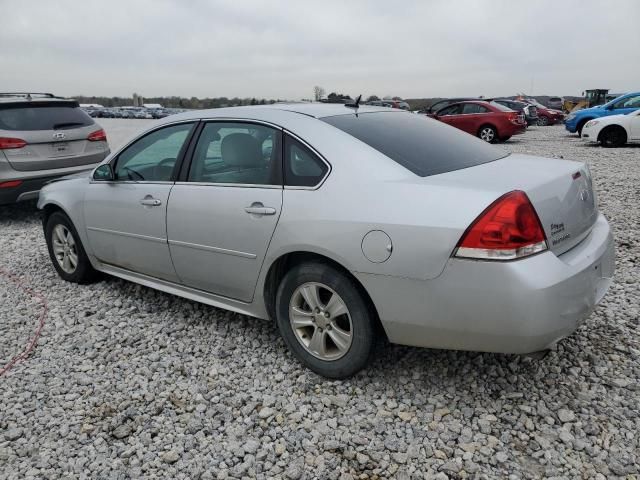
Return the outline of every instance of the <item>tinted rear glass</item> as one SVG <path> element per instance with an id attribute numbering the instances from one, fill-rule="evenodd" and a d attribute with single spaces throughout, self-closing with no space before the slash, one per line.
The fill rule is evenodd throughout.
<path id="1" fill-rule="evenodd" d="M 15 106 L 9 106 L 0 108 L 0 130 L 25 131 L 48 130 L 58 130 L 83 127 L 93 125 L 94 123 L 93 119 L 81 109 L 76 106 L 71 105 L 56 105 L 46 104 L 41 106 L 34 104 L 33 105 Z"/>
<path id="2" fill-rule="evenodd" d="M 419 115 L 403 112 L 374 112 L 355 115 L 342 115 L 323 118 L 322 120 L 360 140 L 409 170 L 419 176 L 424 177 L 475 166 L 505 157 L 508 153 L 457 129 L 435 120 Z"/>
<path id="3" fill-rule="evenodd" d="M 512 109 L 502 104 L 495 102 L 490 102 L 491 105 L 502 111 L 507 112 L 513 111 Z"/>

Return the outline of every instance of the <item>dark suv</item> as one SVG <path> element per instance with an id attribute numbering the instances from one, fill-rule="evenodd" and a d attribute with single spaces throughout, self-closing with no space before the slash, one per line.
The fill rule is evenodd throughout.
<path id="1" fill-rule="evenodd" d="M 54 96 L 49 93 L 0 93 L 0 205 L 38 198 L 40 188 L 47 182 L 59 177 L 92 169 L 97 165 L 110 153 L 105 132 L 87 113 L 80 109 L 77 101 Z"/>
<path id="2" fill-rule="evenodd" d="M 535 105 L 529 104 L 524 102 L 508 99 L 493 99 L 493 101 L 509 108 L 515 111 L 521 112 L 525 117 L 527 125 L 538 125 L 538 118 L 537 109 Z"/>

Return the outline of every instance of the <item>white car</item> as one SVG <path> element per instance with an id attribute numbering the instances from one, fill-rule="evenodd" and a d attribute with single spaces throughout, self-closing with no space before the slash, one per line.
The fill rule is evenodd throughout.
<path id="1" fill-rule="evenodd" d="M 584 125 L 582 133 L 582 139 L 587 142 L 594 143 L 600 143 L 606 147 L 620 147 L 631 142 L 640 142 L 640 109 L 625 115 L 614 115 L 591 120 Z"/>

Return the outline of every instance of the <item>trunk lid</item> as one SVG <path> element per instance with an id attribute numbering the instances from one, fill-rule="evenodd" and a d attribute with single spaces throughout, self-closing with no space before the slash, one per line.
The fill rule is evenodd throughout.
<path id="1" fill-rule="evenodd" d="M 12 168 L 18 171 L 31 171 L 56 169 L 95 163 L 96 154 L 105 153 L 108 149 L 107 143 L 103 141 L 92 142 L 87 140 L 88 135 L 101 128 L 95 124 L 90 126 L 84 126 L 79 128 L 31 131 L 10 131 L 11 136 L 25 140 L 28 144 L 22 148 L 4 150 L 5 155 Z"/>
<path id="2" fill-rule="evenodd" d="M 585 163 L 517 154 L 513 154 L 502 159 L 470 168 L 430 177 L 430 183 L 450 184 L 475 190 L 491 191 L 495 199 L 510 191 L 521 190 L 525 192 L 531 201 L 540 219 L 546 236 L 549 249 L 559 255 L 569 250 L 585 238 L 591 230 L 598 217 L 597 202 L 589 170 Z M 478 206 L 481 213 L 488 205 Z"/>

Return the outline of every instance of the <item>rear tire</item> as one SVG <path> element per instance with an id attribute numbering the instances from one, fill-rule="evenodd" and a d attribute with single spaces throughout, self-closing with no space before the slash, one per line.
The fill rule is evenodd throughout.
<path id="1" fill-rule="evenodd" d="M 547 126 L 549 125 L 549 121 L 547 117 L 543 116 L 540 116 L 537 122 L 538 126 Z"/>
<path id="2" fill-rule="evenodd" d="M 498 135 L 497 131 L 494 126 L 488 125 L 484 125 L 478 130 L 477 136 L 488 143 L 495 143 L 498 139 Z"/>
<path id="3" fill-rule="evenodd" d="M 352 376 L 367 365 L 374 345 L 374 325 L 375 313 L 353 279 L 341 271 L 327 264 L 314 262 L 301 264 L 292 268 L 284 277 L 279 286 L 276 298 L 276 321 L 281 334 L 288 347 L 301 363 L 318 374 L 328 378 L 343 379 Z"/>
<path id="4" fill-rule="evenodd" d="M 606 128 L 601 132 L 599 136 L 599 140 L 603 147 L 611 148 L 615 148 L 624 146 L 627 142 L 627 136 L 626 132 L 622 127 L 616 126 L 611 126 Z"/>
<path id="5" fill-rule="evenodd" d="M 99 276 L 91 264 L 81 243 L 80 238 L 71 221 L 63 212 L 55 212 L 46 219 L 44 230 L 48 251 L 54 267 L 60 277 L 69 282 L 82 284 L 92 282 Z"/>

